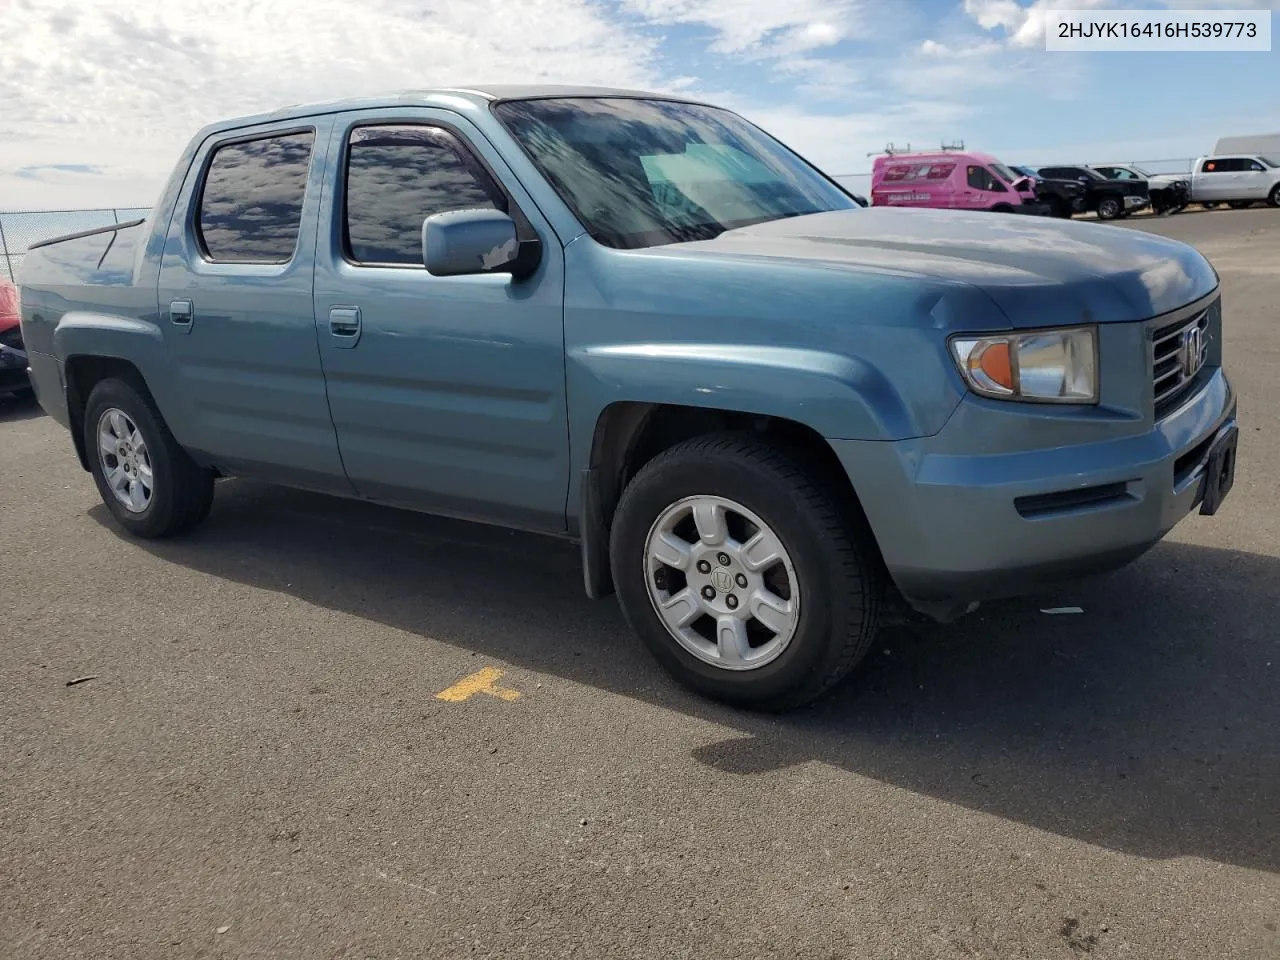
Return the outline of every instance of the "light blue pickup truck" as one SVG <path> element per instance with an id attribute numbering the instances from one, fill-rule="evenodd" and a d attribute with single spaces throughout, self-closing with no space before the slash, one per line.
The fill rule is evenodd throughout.
<path id="1" fill-rule="evenodd" d="M 439 90 L 286 109 L 206 127 L 191 141 L 147 220 L 43 243 L 26 258 L 21 277 L 22 330 L 40 404 L 71 431 L 77 453 L 118 523 L 134 536 L 159 537 L 187 531 L 209 514 L 216 477 L 235 475 L 568 537 L 579 542 L 588 595 L 617 595 L 630 625 L 678 680 L 711 697 L 775 711 L 806 703 L 831 688 L 867 651 L 886 603 L 900 598 L 938 621 L 1051 581 L 1111 569 L 1140 555 L 1192 511 L 1214 514 L 1234 480 L 1237 402 L 1224 372 L 1218 275 L 1192 247 L 1115 226 L 961 212 L 864 208 L 830 178 L 740 116 L 706 104 L 616 89 L 499 88 Z"/>

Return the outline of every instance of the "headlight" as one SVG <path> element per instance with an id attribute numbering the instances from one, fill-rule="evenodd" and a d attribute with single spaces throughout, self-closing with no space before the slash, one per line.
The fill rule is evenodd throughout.
<path id="1" fill-rule="evenodd" d="M 1010 400 L 1059 403 L 1095 403 L 1098 399 L 1096 328 L 1080 327 L 1003 334 L 983 337 L 959 337 L 952 339 L 950 345 L 962 375 L 971 389 L 982 396 Z"/>

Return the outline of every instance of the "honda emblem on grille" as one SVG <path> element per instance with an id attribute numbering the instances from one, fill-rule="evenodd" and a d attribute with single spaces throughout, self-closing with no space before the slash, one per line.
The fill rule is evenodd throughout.
<path id="1" fill-rule="evenodd" d="M 1189 379 L 1198 372 L 1203 362 L 1205 350 L 1204 337 L 1204 331 L 1198 326 L 1193 326 L 1183 332 L 1179 353 L 1180 364 L 1184 378 Z"/>

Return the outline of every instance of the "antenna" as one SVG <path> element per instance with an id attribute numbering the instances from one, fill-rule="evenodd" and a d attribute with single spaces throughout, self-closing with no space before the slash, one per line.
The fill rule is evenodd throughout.
<path id="1" fill-rule="evenodd" d="M 911 152 L 911 147 L 909 143 L 903 148 L 898 148 L 891 142 L 886 144 L 884 150 L 876 152 L 868 152 L 865 156 L 876 156 L 882 154 L 886 154 L 891 156 L 897 153 L 907 153 Z"/>

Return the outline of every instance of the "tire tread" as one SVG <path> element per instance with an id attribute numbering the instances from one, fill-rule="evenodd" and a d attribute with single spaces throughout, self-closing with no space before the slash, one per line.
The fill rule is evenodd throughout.
<path id="1" fill-rule="evenodd" d="M 822 529 L 830 532 L 841 569 L 836 581 L 844 583 L 853 609 L 861 612 L 832 627 L 842 635 L 834 637 L 820 668 L 806 681 L 786 694 L 757 705 L 761 709 L 780 712 L 795 709 L 821 697 L 839 683 L 862 658 L 874 640 L 884 601 L 884 581 L 881 569 L 871 558 L 878 558 L 869 530 L 854 521 L 852 505 L 840 503 L 828 483 L 817 479 L 823 472 L 806 452 L 783 442 L 765 441 L 748 432 L 705 434 L 670 447 L 645 464 L 636 476 L 660 471 L 675 461 L 699 457 L 738 461 L 754 469 L 767 471 L 792 490 L 796 498 Z"/>
<path id="2" fill-rule="evenodd" d="M 134 378 L 111 377 L 98 382 L 90 393 L 86 407 L 86 415 L 94 407 L 95 395 L 104 390 L 115 390 L 117 385 L 129 391 L 146 410 L 154 422 L 168 461 L 171 474 L 172 501 L 167 519 L 148 527 L 125 523 L 130 533 L 147 538 L 161 539 L 186 533 L 203 521 L 210 511 L 213 497 L 213 474 L 198 466 L 173 435 L 145 384 Z M 86 441 L 93 457 L 97 456 L 91 417 L 85 416 Z"/>

